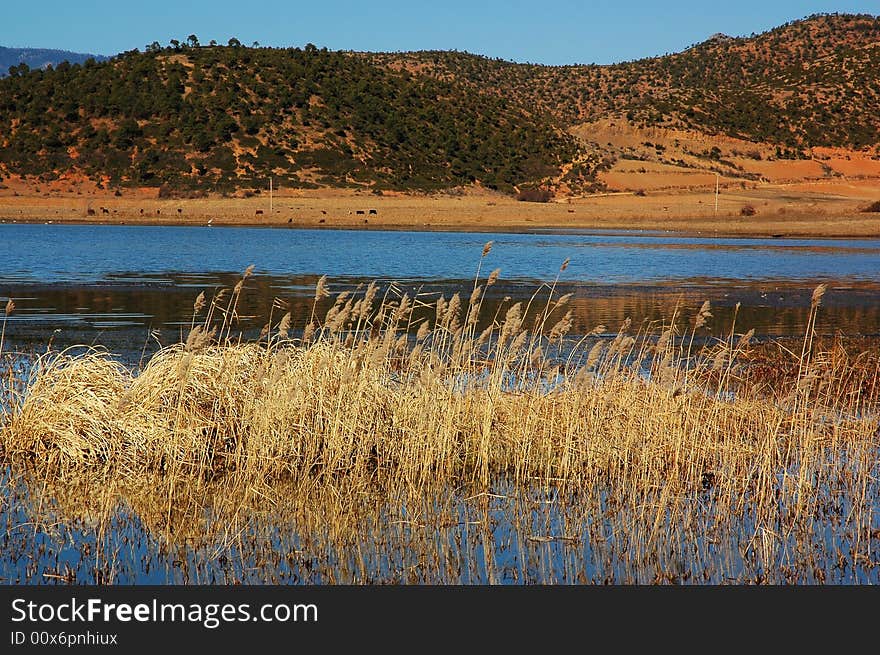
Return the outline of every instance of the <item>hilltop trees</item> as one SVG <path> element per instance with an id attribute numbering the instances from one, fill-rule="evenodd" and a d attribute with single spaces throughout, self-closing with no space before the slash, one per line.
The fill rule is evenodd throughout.
<path id="1" fill-rule="evenodd" d="M 576 152 L 575 140 L 541 117 L 530 114 L 506 98 L 466 91 L 460 85 L 374 64 L 366 58 L 328 51 L 309 44 L 303 49 L 245 49 L 233 38 L 229 47 L 198 48 L 192 34 L 185 44 L 172 38 L 168 49 L 150 45 L 145 53 L 129 52 L 108 63 L 42 72 L 16 71 L 16 76 L 0 81 L 0 133 L 8 135 L 8 145 L 0 151 L 0 166 L 29 175 L 54 175 L 74 168 L 92 176 L 109 175 L 113 185 L 131 184 L 219 190 L 256 185 L 269 174 L 283 180 L 287 186 L 332 185 L 375 185 L 380 188 L 437 189 L 474 182 L 505 190 L 557 172 Z"/>
<path id="2" fill-rule="evenodd" d="M 875 16 L 818 15 L 780 27 L 751 38 L 710 39 L 681 53 L 608 66 L 534 66 L 476 57 L 458 52 L 425 52 L 373 55 L 376 63 L 411 67 L 439 79 L 454 79 L 484 93 L 488 90 L 512 100 L 524 108 L 550 116 L 563 127 L 608 116 L 623 116 L 640 127 L 685 128 L 795 148 L 838 145 L 859 148 L 880 142 L 880 49 L 874 46 L 880 39 L 880 20 Z"/>

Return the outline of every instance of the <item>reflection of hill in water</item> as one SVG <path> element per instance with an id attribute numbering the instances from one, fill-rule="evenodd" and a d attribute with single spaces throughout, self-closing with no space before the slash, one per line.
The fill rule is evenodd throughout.
<path id="1" fill-rule="evenodd" d="M 58 345 L 74 343 L 101 343 L 115 350 L 137 350 L 184 339 L 192 320 L 193 301 L 202 290 L 209 297 L 222 288 L 231 288 L 239 279 L 236 275 L 222 273 L 206 275 L 168 275 L 157 278 L 121 278 L 109 283 L 73 285 L 16 285 L 6 290 L 16 301 L 16 310 L 8 322 L 7 337 L 12 343 L 42 345 L 52 337 Z M 636 328 L 644 322 L 667 322 L 677 313 L 681 327 L 687 325 L 705 299 L 712 303 L 711 335 L 729 333 L 738 302 L 737 332 L 754 328 L 757 335 L 778 336 L 803 334 L 814 284 L 791 282 L 746 284 L 702 279 L 653 286 L 573 284 L 558 284 L 554 294 L 574 293 L 568 307 L 573 313 L 573 333 L 587 333 L 601 324 L 613 333 L 628 316 Z M 248 279 L 239 311 L 242 329 L 258 332 L 272 312 L 276 319 L 284 313 L 272 305 L 279 298 L 290 306 L 294 330 L 303 328 L 312 312 L 317 276 L 255 276 Z M 830 289 L 824 299 L 817 326 L 819 333 L 880 334 L 880 288 L 864 283 Z M 487 292 L 482 321 L 490 320 L 515 302 L 527 303 L 533 295 L 532 312 L 543 311 L 550 288 L 538 282 L 513 282 L 501 280 Z M 473 288 L 473 280 L 452 280 L 425 282 L 381 282 L 379 297 L 421 294 L 423 301 L 432 302 L 442 293 L 447 298 L 459 291 L 465 301 Z M 370 281 L 353 278 L 330 279 L 331 293 L 362 291 Z M 332 303 L 333 297 L 320 301 L 316 315 L 322 318 Z"/>

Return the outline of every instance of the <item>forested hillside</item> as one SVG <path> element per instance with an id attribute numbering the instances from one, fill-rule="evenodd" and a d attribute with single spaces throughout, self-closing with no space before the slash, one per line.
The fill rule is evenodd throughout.
<path id="1" fill-rule="evenodd" d="M 613 116 L 636 128 L 666 127 L 775 145 L 780 157 L 805 157 L 812 146 L 836 146 L 874 153 L 880 142 L 880 19 L 871 16 L 819 15 L 749 37 L 734 38 L 718 35 L 681 53 L 609 66 L 579 65 L 555 67 L 513 63 L 456 52 L 372 53 L 335 52 L 313 47 L 283 49 L 244 47 L 234 40 L 223 46 L 200 46 L 196 37 L 123 53 L 107 62 L 63 63 L 42 71 L 16 65 L 0 83 L 0 172 L 46 180 L 74 174 L 101 181 L 104 186 L 139 186 L 222 192 L 265 185 L 267 177 L 286 187 L 361 187 L 374 189 L 433 190 L 475 183 L 505 192 L 564 184 L 570 190 L 596 190 L 596 174 L 614 164 L 614 153 L 573 133 L 575 126 Z"/>
<path id="2" fill-rule="evenodd" d="M 577 154 L 574 139 L 542 116 L 532 116 L 510 100 L 490 94 L 471 94 L 457 84 L 375 65 L 362 56 L 314 49 L 273 49 L 228 47 L 170 48 L 146 53 L 128 52 L 105 64 L 61 65 L 50 71 L 17 70 L 0 84 L 0 130 L 4 141 L 0 157 L 7 170 L 46 177 L 74 167 L 90 176 L 109 176 L 111 184 L 170 185 L 219 190 L 265 183 L 269 175 L 289 186 L 377 184 L 387 188 L 439 188 L 475 182 L 502 189 L 555 174 Z"/>
<path id="3" fill-rule="evenodd" d="M 458 81 L 484 92 L 488 90 L 510 97 L 527 107 L 538 107 L 564 125 L 595 120 L 610 114 L 624 115 L 637 125 L 689 128 L 791 147 L 835 146 L 859 148 L 880 143 L 880 18 L 872 15 L 817 15 L 750 37 L 733 38 L 719 34 L 680 53 L 607 66 L 539 66 L 513 63 L 452 52 L 426 52 L 374 55 L 374 61 L 450 81 Z"/>

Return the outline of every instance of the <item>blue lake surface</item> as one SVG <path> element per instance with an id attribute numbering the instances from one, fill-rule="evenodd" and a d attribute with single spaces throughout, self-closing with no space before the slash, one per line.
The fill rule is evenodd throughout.
<path id="1" fill-rule="evenodd" d="M 468 279 L 474 275 L 484 243 L 493 240 L 493 247 L 483 264 L 486 269 L 501 268 L 502 278 L 514 280 L 553 280 L 564 260 L 571 259 L 568 268 L 559 276 L 562 280 L 614 284 L 625 284 L 702 279 L 753 281 L 787 279 L 880 281 L 880 240 L 753 239 L 605 234 L 534 234 L 327 230 L 89 225 L 0 224 L 0 282 L 93 282 L 142 276 L 152 279 L 167 273 L 239 272 L 254 263 L 257 273 L 273 275 L 315 275 L 412 280 Z"/>
<path id="2" fill-rule="evenodd" d="M 715 238 L 653 233 L 585 232 L 485 233 L 218 227 L 27 224 L 0 223 L 0 303 L 13 298 L 17 311 L 9 318 L 8 339 L 44 343 L 48 335 L 70 343 L 103 343 L 111 336 L 119 344 L 144 342 L 145 334 L 154 329 L 169 329 L 168 338 L 178 338 L 191 323 L 193 300 L 200 293 L 233 286 L 248 265 L 256 268 L 248 283 L 242 314 L 254 317 L 248 328 L 260 329 L 278 297 L 291 305 L 295 330 L 310 316 L 316 281 L 326 274 L 333 292 L 353 289 L 365 282 L 399 283 L 399 293 L 470 293 L 478 266 L 483 280 L 493 269 L 500 269 L 499 283 L 486 292 L 491 313 L 505 297 L 526 301 L 543 284 L 558 280 L 556 293 L 573 293 L 574 331 L 584 333 L 603 323 L 615 330 L 624 319 L 662 321 L 681 308 L 697 308 L 705 300 L 712 301 L 716 334 L 728 330 L 737 315 L 737 325 L 762 335 L 803 335 L 812 290 L 821 281 L 829 286 L 817 327 L 826 332 L 842 329 L 863 334 L 880 334 L 880 239 Z M 491 240 L 492 250 L 480 261 L 484 245 Z"/>

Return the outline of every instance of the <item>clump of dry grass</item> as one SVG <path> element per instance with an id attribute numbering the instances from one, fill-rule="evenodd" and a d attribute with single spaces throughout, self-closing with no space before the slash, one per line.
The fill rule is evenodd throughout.
<path id="1" fill-rule="evenodd" d="M 271 317 L 258 342 L 247 343 L 232 334 L 249 269 L 231 293 L 196 299 L 192 328 L 186 342 L 161 350 L 139 371 L 128 371 L 103 352 L 45 354 L 35 363 L 26 394 L 3 426 L 2 445 L 6 461 L 37 463 L 48 475 L 79 476 L 110 472 L 119 479 L 164 479 L 169 487 L 168 496 L 209 483 L 239 490 L 283 482 L 303 489 L 357 483 L 412 490 L 440 484 L 486 486 L 501 476 L 516 485 L 552 484 L 569 490 L 612 489 L 616 504 L 657 533 L 669 518 L 693 512 L 693 500 L 709 493 L 717 515 L 751 512 L 757 524 L 780 530 L 811 523 L 828 501 L 826 487 L 847 490 L 854 503 L 849 518 L 862 527 L 871 523 L 870 499 L 863 492 L 876 474 L 876 395 L 847 386 L 849 360 L 816 350 L 813 331 L 824 288 L 817 289 L 801 352 L 791 354 L 798 374 L 784 398 L 753 382 L 746 366 L 752 333 L 738 334 L 695 348 L 712 313 L 707 302 L 689 319 L 676 313 L 667 324 L 633 332 L 627 320 L 614 338 L 569 337 L 568 296 L 556 296 L 556 281 L 539 289 L 529 301 L 503 304 L 485 327 L 478 327 L 485 289 L 499 277 L 495 270 L 484 281 L 478 273 L 471 293 L 428 301 L 418 296 L 381 297 L 375 283 L 355 294 L 339 294 L 321 322 L 316 317 L 318 302 L 330 293 L 325 277 L 319 281 L 304 332 L 291 338 L 291 316 Z"/>

